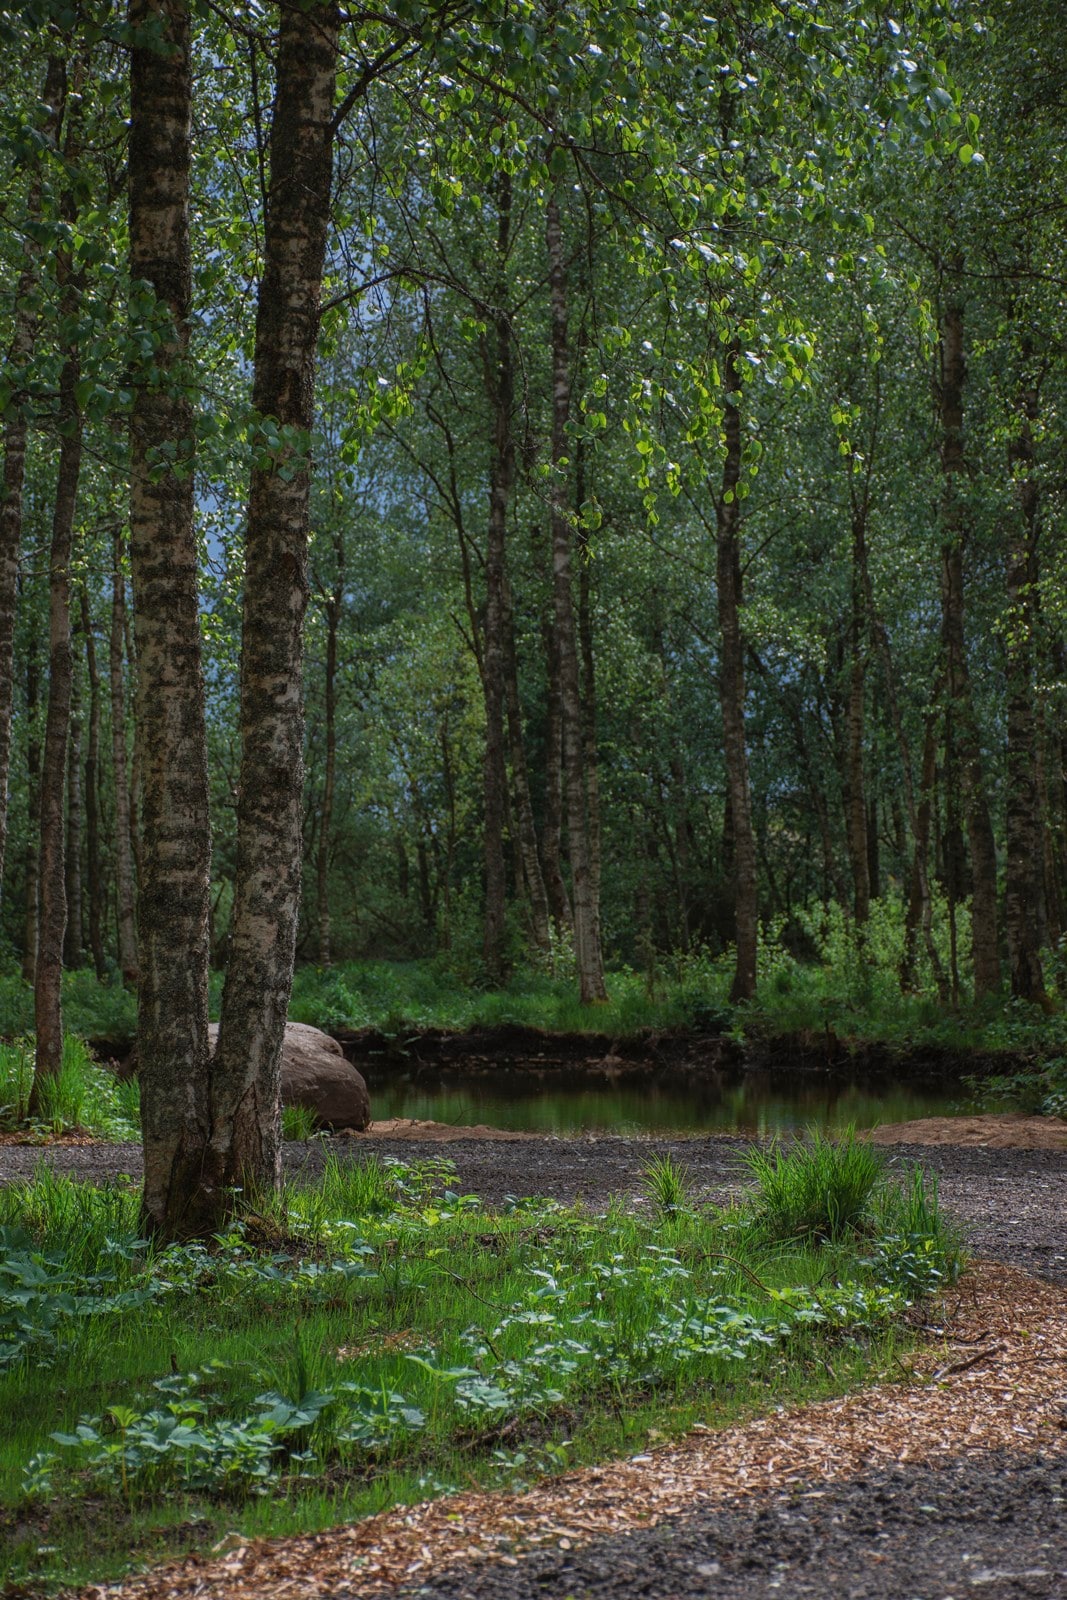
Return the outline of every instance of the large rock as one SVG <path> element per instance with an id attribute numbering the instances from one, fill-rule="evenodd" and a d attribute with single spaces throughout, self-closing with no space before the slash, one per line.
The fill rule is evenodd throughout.
<path id="1" fill-rule="evenodd" d="M 321 1031 L 309 1025 L 289 1022 L 286 1027 L 282 1056 L 281 1098 L 283 1106 L 304 1106 L 314 1113 L 320 1126 L 336 1129 L 342 1128 L 365 1129 L 371 1121 L 369 1095 L 364 1077 L 345 1058 L 337 1042 Z M 209 1031 L 212 1048 L 217 1040 L 218 1024 L 210 1024 Z"/>
<path id="2" fill-rule="evenodd" d="M 371 1119 L 369 1096 L 365 1080 L 358 1070 L 347 1061 L 336 1041 L 311 1025 L 287 1023 L 282 1055 L 282 1106 L 305 1106 L 314 1113 L 320 1126 L 336 1129 L 365 1130 Z M 137 1072 L 136 1047 L 119 1069 L 119 1077 L 129 1077 Z M 218 1024 L 209 1024 L 209 1036 L 212 1050 L 217 1042 Z"/>

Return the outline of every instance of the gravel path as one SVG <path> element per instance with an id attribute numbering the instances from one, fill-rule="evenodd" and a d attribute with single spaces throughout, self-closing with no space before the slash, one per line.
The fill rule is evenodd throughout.
<path id="1" fill-rule="evenodd" d="M 722 1200 L 741 1183 L 740 1156 L 749 1140 L 717 1136 L 672 1141 L 610 1137 L 570 1139 L 550 1137 L 518 1141 L 462 1140 L 427 1145 L 360 1138 L 334 1140 L 326 1147 L 343 1159 L 359 1159 L 368 1152 L 412 1162 L 425 1157 L 445 1157 L 456 1164 L 459 1187 L 495 1205 L 509 1195 L 542 1195 L 601 1207 L 613 1195 L 640 1191 L 642 1166 L 653 1155 L 667 1155 L 688 1168 L 695 1186 L 709 1198 Z M 938 1179 L 942 1200 L 963 1226 L 973 1253 L 1001 1260 L 1057 1282 L 1067 1283 L 1067 1151 L 897 1145 L 883 1148 L 893 1168 L 906 1168 L 918 1163 Z M 0 1147 L 0 1179 L 29 1175 L 42 1160 L 55 1169 L 100 1182 L 125 1174 L 140 1177 L 141 1157 L 138 1145 Z M 313 1176 L 325 1158 L 322 1144 L 287 1144 L 285 1155 L 287 1172 Z"/>
<path id="2" fill-rule="evenodd" d="M 1067 1600 L 1067 1376 L 1064 1370 L 1064 1421 L 1043 1452 L 971 1449 L 941 1456 L 936 1464 L 872 1467 L 840 1480 L 784 1483 L 780 1490 L 719 1499 L 646 1528 L 525 1553 L 509 1562 L 473 1559 L 387 1590 L 345 1582 L 330 1590 L 331 1600 L 388 1592 L 399 1600 L 598 1600 L 768 1600 L 780 1596 L 866 1600 Z M 443 1155 L 455 1163 L 460 1188 L 495 1204 L 509 1195 L 546 1195 L 599 1207 L 612 1195 L 640 1192 L 642 1166 L 650 1156 L 668 1154 L 688 1168 L 694 1184 L 708 1198 L 723 1199 L 743 1181 L 738 1158 L 748 1141 L 722 1137 L 674 1141 L 607 1137 L 513 1142 L 457 1141 L 421 1149 L 405 1142 L 339 1140 L 331 1147 L 344 1159 L 360 1159 L 368 1151 L 409 1161 Z M 938 1180 L 942 1200 L 964 1227 L 970 1249 L 1067 1286 L 1067 1151 L 895 1146 L 885 1152 L 894 1168 L 919 1163 Z M 141 1171 L 137 1146 L 50 1147 L 0 1147 L 0 1179 L 30 1174 L 38 1161 L 98 1181 Z M 322 1147 L 287 1145 L 286 1170 L 312 1177 L 323 1161 Z"/>

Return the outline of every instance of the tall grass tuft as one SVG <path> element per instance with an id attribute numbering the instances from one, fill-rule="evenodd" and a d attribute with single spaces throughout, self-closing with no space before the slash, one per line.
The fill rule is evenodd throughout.
<path id="1" fill-rule="evenodd" d="M 872 1199 L 884 1175 L 884 1159 L 875 1148 L 857 1139 L 851 1127 L 837 1142 L 812 1129 L 808 1131 L 805 1141 L 786 1146 L 776 1138 L 767 1149 L 755 1148 L 741 1158 L 756 1186 L 752 1203 L 756 1228 L 770 1241 L 813 1239 L 837 1240 L 862 1231 L 870 1218 Z"/>

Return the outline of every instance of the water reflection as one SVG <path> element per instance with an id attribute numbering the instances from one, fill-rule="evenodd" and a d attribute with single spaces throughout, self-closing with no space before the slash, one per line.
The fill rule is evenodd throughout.
<path id="1" fill-rule="evenodd" d="M 809 1125 L 831 1130 L 908 1121 L 922 1117 L 951 1115 L 964 1109 L 960 1096 L 942 1089 L 927 1092 L 914 1085 L 872 1084 L 827 1077 L 798 1077 L 768 1072 L 746 1073 L 734 1081 L 701 1082 L 698 1086 L 655 1082 L 639 1087 L 540 1084 L 536 1082 L 506 1084 L 486 1077 L 451 1077 L 437 1087 L 399 1082 L 370 1084 L 374 1118 L 407 1117 L 458 1125 L 483 1123 L 502 1128 L 550 1133 L 703 1131 L 767 1135 Z"/>

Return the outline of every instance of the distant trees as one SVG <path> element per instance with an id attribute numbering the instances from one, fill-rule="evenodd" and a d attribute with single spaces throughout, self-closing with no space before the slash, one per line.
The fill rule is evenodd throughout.
<path id="1" fill-rule="evenodd" d="M 498 980 L 525 958 L 572 971 L 586 1001 L 602 997 L 613 957 L 654 966 L 660 950 L 731 947 L 736 999 L 754 993 L 761 921 L 802 946 L 804 915 L 831 898 L 848 904 L 860 962 L 879 900 L 899 903 L 900 982 L 941 994 L 1044 996 L 1043 953 L 1063 932 L 1067 846 L 1059 417 L 1063 408 L 1062 227 L 1055 177 L 1064 122 L 1040 11 L 977 40 L 964 13 L 889 20 L 875 7 L 843 7 L 826 30 L 758 2 L 741 16 L 599 4 L 584 8 L 434 3 L 355 20 L 321 0 L 194 14 L 184 0 L 40 8 L 45 46 L 11 16 L 0 161 L 12 200 L 3 217 L 0 556 L 0 765 L 3 934 L 38 984 L 40 1081 L 59 1063 L 62 950 L 140 987 L 150 1223 L 165 1233 L 206 1229 L 243 1173 L 270 1184 L 277 1170 L 277 1061 L 293 959 L 442 951 L 460 975 Z M 209 960 L 227 964 L 219 1049 L 206 1051 Z M 115 219 L 128 154 L 129 239 Z"/>

